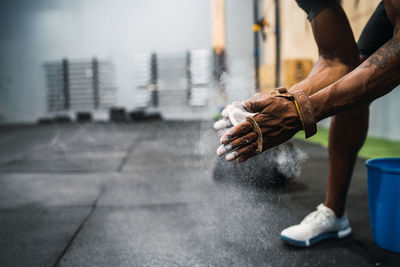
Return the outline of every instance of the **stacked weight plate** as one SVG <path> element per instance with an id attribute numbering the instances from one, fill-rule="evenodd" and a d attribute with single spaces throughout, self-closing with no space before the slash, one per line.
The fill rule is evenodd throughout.
<path id="1" fill-rule="evenodd" d="M 151 61 L 151 57 L 152 57 L 151 53 L 139 53 L 135 54 L 134 63 L 134 73 L 136 84 L 135 101 L 137 107 L 149 107 L 151 100 L 151 80 L 152 74 Z"/>
<path id="2" fill-rule="evenodd" d="M 159 103 L 161 107 L 166 106 L 170 107 L 173 106 L 186 106 L 188 97 L 187 64 L 186 53 L 171 53 L 169 54 L 157 54 L 157 63 L 158 79 L 157 84 L 159 92 Z"/>
<path id="3" fill-rule="evenodd" d="M 116 87 L 114 84 L 114 70 L 112 64 L 108 61 L 86 60 L 82 60 L 80 61 L 71 61 L 69 64 L 69 74 L 70 96 L 70 109 L 78 111 L 81 110 L 107 109 L 115 104 L 115 95 Z"/>
<path id="4" fill-rule="evenodd" d="M 87 61 L 77 61 L 69 63 L 69 76 L 70 108 L 72 110 L 79 110 L 77 111 L 86 110 L 93 110 L 95 107 L 94 101 L 94 97 L 95 93 L 93 87 L 93 75 L 92 64 L 89 60 Z"/>
<path id="5" fill-rule="evenodd" d="M 111 61 L 107 60 L 100 60 L 98 63 L 98 72 L 99 94 L 99 98 L 98 109 L 104 109 L 102 110 L 108 109 L 116 104 L 116 96 L 117 88 L 115 82 L 115 71 L 114 66 Z"/>
<path id="6" fill-rule="evenodd" d="M 203 106 L 207 105 L 209 97 L 210 92 L 211 76 L 211 53 L 207 50 L 193 50 L 189 53 L 190 71 L 190 95 L 189 104 L 193 106 Z"/>
<path id="7" fill-rule="evenodd" d="M 48 62 L 44 64 L 46 75 L 48 92 L 47 99 L 49 112 L 64 111 L 88 111 L 102 109 L 107 109 L 115 104 L 116 100 L 116 87 L 114 83 L 114 69 L 112 63 L 106 60 L 100 61 L 96 59 L 89 60 L 65 60 L 57 62 Z"/>
<path id="8" fill-rule="evenodd" d="M 44 64 L 44 67 L 46 75 L 46 84 L 48 89 L 47 94 L 47 111 L 52 112 L 62 111 L 66 110 L 66 104 L 68 97 L 64 92 L 63 71 L 63 66 L 61 60 L 56 62 L 48 62 Z"/>

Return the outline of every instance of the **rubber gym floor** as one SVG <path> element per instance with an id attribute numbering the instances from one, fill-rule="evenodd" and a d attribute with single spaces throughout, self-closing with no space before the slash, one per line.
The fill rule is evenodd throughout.
<path id="1" fill-rule="evenodd" d="M 373 243 L 370 229 L 366 188 L 366 172 L 363 159 L 358 159 L 347 201 L 347 211 L 353 230 L 352 236 L 343 240 L 331 240 L 306 249 L 293 248 L 282 243 L 279 237 L 281 229 L 296 223 L 323 201 L 327 182 L 327 149 L 299 140 L 292 141 L 309 156 L 302 168 L 300 177 L 280 188 L 261 188 L 234 183 L 214 181 L 212 175 L 216 160 L 217 137 L 211 128 L 212 122 L 158 122 L 122 124 L 101 123 L 85 124 L 0 126 L 0 266 L 7 266 L 375 266 L 400 266 L 400 255 L 383 250 Z"/>

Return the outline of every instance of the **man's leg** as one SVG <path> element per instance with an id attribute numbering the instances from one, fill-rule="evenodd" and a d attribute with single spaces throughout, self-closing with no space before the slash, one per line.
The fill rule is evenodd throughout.
<path id="1" fill-rule="evenodd" d="M 339 218 L 344 214 L 346 197 L 353 169 L 358 152 L 365 140 L 368 129 L 369 107 L 362 107 L 354 110 L 339 114 L 332 118 L 329 139 L 329 164 L 328 187 L 327 193 L 325 201 L 325 205 L 331 208 Z M 369 20 L 362 33 L 358 42 L 361 63 L 370 55 L 391 38 L 394 30 L 393 26 L 387 17 L 383 2 L 381 2 Z"/>
<path id="2" fill-rule="evenodd" d="M 325 203 L 318 206 L 316 210 L 307 215 L 299 224 L 288 227 L 281 232 L 281 239 L 287 243 L 299 246 L 309 246 L 329 238 L 343 238 L 349 235 L 352 231 L 347 217 L 344 212 L 346 197 L 354 165 L 358 151 L 364 142 L 368 128 L 369 107 L 364 106 L 339 114 L 332 118 L 329 143 L 329 167 L 328 188 Z M 358 42 L 358 50 L 360 54 L 370 55 L 391 38 L 394 29 L 387 17 L 382 2 L 371 17 L 363 31 Z M 340 16 L 333 20 L 324 21 L 331 15 L 345 14 L 335 3 L 330 8 L 326 8 L 313 18 L 309 16 L 313 30 L 314 36 L 319 48 L 320 58 L 329 53 L 332 49 L 337 47 L 336 41 L 343 42 L 343 31 L 327 31 L 325 27 L 337 25 L 331 21 L 340 21 Z M 339 63 L 347 64 L 350 72 L 354 58 L 349 62 L 344 61 L 340 54 L 329 58 L 340 59 Z M 337 50 L 354 56 L 350 45 L 352 41 L 347 37 L 348 48 Z M 300 6 L 306 8 L 314 1 L 297 0 Z M 308 88 L 315 84 L 312 80 L 307 78 L 303 83 Z M 344 20 L 342 19 L 342 27 L 349 29 Z M 332 32 L 342 34 L 332 38 Z M 319 72 L 313 76 L 322 77 Z M 311 94 L 315 92 L 311 90 Z"/>
<path id="3" fill-rule="evenodd" d="M 364 143 L 368 132 L 369 116 L 369 106 L 364 107 L 360 107 L 356 109 L 344 112 L 336 115 L 332 118 L 330 126 L 328 152 L 329 150 L 329 167 L 327 192 L 324 204 L 333 210 L 338 218 L 342 217 L 344 213 L 347 194 L 358 152 Z M 360 55 L 361 63 L 368 57 L 364 55 Z"/>
<path id="4" fill-rule="evenodd" d="M 329 142 L 329 164 L 328 187 L 325 201 L 325 205 L 333 210 L 338 218 L 342 217 L 344 213 L 346 198 L 356 158 L 359 150 L 364 143 L 368 131 L 369 111 L 369 107 L 361 107 L 354 110 L 348 111 L 337 115 L 332 118 L 330 129 Z"/>

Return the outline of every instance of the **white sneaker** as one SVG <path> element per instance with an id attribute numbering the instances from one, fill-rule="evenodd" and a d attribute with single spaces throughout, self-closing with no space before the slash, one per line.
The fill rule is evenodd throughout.
<path id="1" fill-rule="evenodd" d="M 287 228 L 282 231 L 280 237 L 284 242 L 294 246 L 305 247 L 311 246 L 323 240 L 333 238 L 343 238 L 348 236 L 351 234 L 352 230 L 346 215 L 343 215 L 342 218 L 338 219 L 332 210 L 323 204 L 320 204 L 315 211 L 306 216 L 301 222 L 302 223 Z"/>

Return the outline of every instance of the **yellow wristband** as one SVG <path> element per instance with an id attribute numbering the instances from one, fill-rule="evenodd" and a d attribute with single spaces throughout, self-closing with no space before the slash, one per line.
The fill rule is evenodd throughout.
<path id="1" fill-rule="evenodd" d="M 293 101 L 295 105 L 299 118 L 300 121 L 302 122 L 303 121 L 299 106 L 298 105 L 297 101 L 294 99 Z"/>

